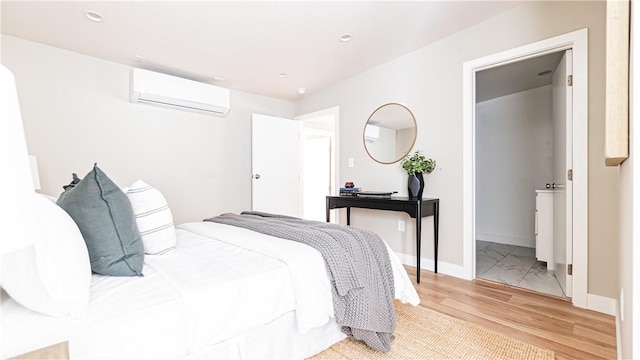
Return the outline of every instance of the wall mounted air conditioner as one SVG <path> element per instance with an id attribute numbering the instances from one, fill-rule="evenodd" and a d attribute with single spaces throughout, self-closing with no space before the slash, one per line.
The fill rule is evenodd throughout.
<path id="1" fill-rule="evenodd" d="M 365 127 L 364 136 L 365 142 L 368 143 L 372 143 L 378 140 L 379 138 L 380 129 L 378 126 L 367 124 Z"/>
<path id="2" fill-rule="evenodd" d="M 150 104 L 218 116 L 226 116 L 230 108 L 230 91 L 227 89 L 195 81 L 141 69 L 135 68 L 131 71 L 130 101 Z"/>

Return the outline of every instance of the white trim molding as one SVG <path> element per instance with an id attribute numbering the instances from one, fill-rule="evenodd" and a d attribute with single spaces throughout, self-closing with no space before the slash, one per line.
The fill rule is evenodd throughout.
<path id="1" fill-rule="evenodd" d="M 438 263 L 438 273 L 455 277 L 460 278 L 464 278 L 464 270 L 462 266 L 455 264 L 453 264 L 439 260 Z M 415 267 L 416 265 L 416 256 L 406 254 L 396 253 L 401 262 L 405 265 Z M 422 269 L 434 272 L 434 260 L 422 257 L 421 258 L 421 269 Z"/>
<path id="2" fill-rule="evenodd" d="M 528 238 L 522 237 L 515 235 L 509 235 L 499 234 L 480 232 L 476 232 L 476 240 L 505 244 L 520 246 L 524 247 L 535 248 L 535 238 Z"/>
<path id="3" fill-rule="evenodd" d="M 573 166 L 573 245 L 573 305 L 587 309 L 588 237 L 587 223 L 588 199 L 587 174 L 588 136 L 588 31 L 586 28 L 569 33 L 463 63 L 463 121 L 462 128 L 463 150 L 463 212 L 462 216 L 463 236 L 463 278 L 471 280 L 475 278 L 475 131 L 475 78 L 476 72 L 538 56 L 569 49 L 573 49 L 573 98 L 574 102 L 573 115 L 573 147 L 574 151 Z"/>
<path id="4" fill-rule="evenodd" d="M 593 294 L 587 294 L 587 309 L 610 315 L 617 316 L 617 301 L 614 299 Z"/>

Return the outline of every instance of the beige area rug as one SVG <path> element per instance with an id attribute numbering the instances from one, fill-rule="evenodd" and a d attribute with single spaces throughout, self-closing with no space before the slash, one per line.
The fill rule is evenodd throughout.
<path id="1" fill-rule="evenodd" d="M 465 321 L 448 316 L 420 306 L 416 307 L 396 301 L 395 305 L 397 320 L 397 326 L 394 339 L 391 344 L 391 351 L 387 353 L 373 351 L 361 342 L 346 339 L 338 343 L 310 359 L 316 360 L 327 359 L 351 359 L 355 360 L 364 359 L 516 359 L 521 360 L 554 359 L 553 351 L 536 347 L 483 328 Z"/>

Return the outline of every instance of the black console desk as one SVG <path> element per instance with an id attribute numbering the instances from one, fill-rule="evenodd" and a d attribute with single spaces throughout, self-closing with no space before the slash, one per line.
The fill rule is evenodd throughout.
<path id="1" fill-rule="evenodd" d="M 411 199 L 407 197 L 375 198 L 352 196 L 326 196 L 326 221 L 330 222 L 330 210 L 338 208 L 347 208 L 347 225 L 350 225 L 351 216 L 350 211 L 352 207 L 357 208 L 397 211 L 405 212 L 412 218 L 416 218 L 416 235 L 417 283 L 420 283 L 420 265 L 421 243 L 421 217 L 434 216 L 434 264 L 435 273 L 437 273 L 438 249 L 439 204 L 439 199 L 435 198 Z"/>

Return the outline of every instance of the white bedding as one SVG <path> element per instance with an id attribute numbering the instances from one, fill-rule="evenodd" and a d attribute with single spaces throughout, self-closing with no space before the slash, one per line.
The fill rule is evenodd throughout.
<path id="1" fill-rule="evenodd" d="M 263 349 L 273 356 L 300 357 L 311 355 L 344 337 L 333 321 L 333 304 L 323 259 L 317 251 L 305 245 L 230 226 L 208 222 L 182 224 L 177 230 L 178 239 L 176 252 L 159 256 L 146 256 L 142 278 L 124 278 L 93 275 L 89 317 L 83 321 L 48 317 L 29 311 L 5 295 L 2 300 L 2 357 L 7 358 L 68 339 L 71 358 L 144 358 L 169 359 L 206 357 L 205 354 L 215 354 L 220 357 L 252 357 L 251 349 Z M 394 270 L 396 298 L 417 305 L 419 298 L 402 265 L 393 252 L 389 251 Z M 288 334 L 256 342 L 264 333 L 271 334 L 276 330 Z M 310 345 L 297 344 L 296 351 L 292 350 L 291 339 L 305 339 Z M 325 341 L 320 345 L 313 345 L 315 340 Z"/>
<path id="2" fill-rule="evenodd" d="M 181 229 L 177 229 L 180 245 L 179 250 L 165 256 L 147 257 L 145 264 L 159 273 L 167 283 L 181 295 L 183 301 L 185 321 L 184 329 L 190 353 L 197 353 L 207 347 L 238 335 L 250 328 L 270 322 L 285 313 L 294 311 L 296 306 L 288 270 L 287 264 L 277 259 L 221 241 L 212 241 L 210 237 L 206 237 Z"/>
<path id="3" fill-rule="evenodd" d="M 294 288 L 298 326 L 298 330 L 303 333 L 315 327 L 321 326 L 327 323 L 334 313 L 330 284 L 326 274 L 326 269 L 323 258 L 319 252 L 307 245 L 259 233 L 249 230 L 221 224 L 208 222 L 182 224 L 179 228 L 211 238 L 216 239 L 278 259 L 288 264 Z M 401 302 L 418 305 L 420 300 L 402 264 L 393 251 L 387 247 L 394 273 L 395 295 Z"/>
<path id="4" fill-rule="evenodd" d="M 2 358 L 10 357 L 64 341 L 69 341 L 71 358 L 113 357 L 142 356 L 147 358 L 170 359 L 177 359 L 185 356 L 187 347 L 186 341 L 176 335 L 181 329 L 183 321 L 182 304 L 179 294 L 169 287 L 153 269 L 145 269 L 145 277 L 112 277 L 93 275 L 88 316 L 85 320 L 49 317 L 26 309 L 4 294 L 2 298 Z"/>

